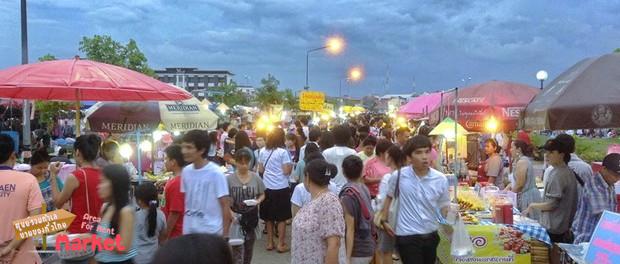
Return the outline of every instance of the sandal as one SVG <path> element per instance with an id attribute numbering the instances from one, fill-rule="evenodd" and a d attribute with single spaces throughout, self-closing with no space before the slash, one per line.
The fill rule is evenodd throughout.
<path id="1" fill-rule="evenodd" d="M 271 251 L 275 249 L 275 247 L 272 242 L 272 245 L 267 245 L 266 249 L 267 251 Z"/>
<path id="2" fill-rule="evenodd" d="M 289 248 L 286 244 L 282 247 L 278 247 L 277 250 L 278 253 L 285 253 L 289 251 L 290 251 L 290 246 Z"/>

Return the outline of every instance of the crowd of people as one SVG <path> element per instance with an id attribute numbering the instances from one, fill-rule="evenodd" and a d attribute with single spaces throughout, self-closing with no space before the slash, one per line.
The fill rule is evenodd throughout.
<path id="1" fill-rule="evenodd" d="M 237 125 L 221 124 L 216 131 L 191 130 L 178 137 L 165 151 L 164 167 L 174 175 L 165 183 L 161 200 L 155 183 L 143 183 L 132 189 L 129 168 L 116 162 L 118 146 L 91 134 L 76 138 L 73 157 L 78 168 L 63 181 L 57 178 L 62 163 L 50 159 L 46 152 L 35 152 L 30 161 L 30 174 L 13 170 L 17 158 L 11 137 L 0 135 L 0 202 L 3 224 L 41 213 L 42 205 L 47 212 L 64 207 L 77 216 L 66 232 L 79 235 L 95 234 L 103 238 L 118 238 L 115 249 L 79 254 L 84 264 L 92 257 L 99 263 L 208 263 L 251 263 L 254 251 L 257 234 L 264 228 L 267 251 L 291 252 L 291 263 L 391 263 L 399 258 L 403 263 L 435 263 L 439 241 L 438 231 L 450 208 L 448 179 L 440 169 L 436 141 L 428 136 L 429 127 L 392 129 L 376 120 L 360 118 L 330 127 L 324 121 L 312 126 L 304 117 L 297 122 L 280 126 L 270 131 L 255 131 L 247 124 Z M 548 166 L 544 174 L 544 193 L 538 190 L 533 166 L 532 145 L 528 138 L 521 135 L 510 141 L 510 152 L 504 151 L 495 138 L 484 139 L 486 160 L 478 180 L 517 193 L 517 207 L 525 215 L 538 221 L 548 232 L 552 242 L 575 243 L 588 241 L 603 210 L 615 211 L 617 206 L 614 185 L 620 178 L 620 154 L 610 154 L 602 161 L 603 169 L 597 174 L 575 154 L 575 142 L 571 135 L 561 134 L 544 144 Z M 10 224 L 0 227 L 0 259 L 12 260 L 16 263 L 40 263 L 33 240 L 17 240 Z M 290 224 L 291 238 L 287 239 L 287 229 Z M 222 165 L 233 168 L 225 172 Z M 77 263 L 78 259 L 65 259 Z"/>

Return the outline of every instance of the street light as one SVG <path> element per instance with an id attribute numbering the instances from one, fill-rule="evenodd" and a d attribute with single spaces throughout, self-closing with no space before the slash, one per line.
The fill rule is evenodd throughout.
<path id="1" fill-rule="evenodd" d="M 336 55 L 342 52 L 343 48 L 344 50 L 345 43 L 343 38 L 336 36 L 332 37 L 329 37 L 326 41 L 324 46 L 317 48 L 311 49 L 307 51 L 306 62 L 306 76 L 305 85 L 304 89 L 307 90 L 309 89 L 308 79 L 309 59 L 309 54 L 313 52 L 325 49 L 331 54 Z"/>
<path id="2" fill-rule="evenodd" d="M 342 102 L 342 90 L 341 92 L 342 86 L 342 82 L 344 79 L 347 83 L 352 82 L 356 82 L 362 79 L 363 77 L 363 68 L 360 66 L 355 66 L 351 68 L 350 68 L 347 73 L 347 77 L 339 80 L 339 97 Z"/>
<path id="3" fill-rule="evenodd" d="M 548 77 L 548 73 L 546 71 L 542 70 L 541 70 L 536 73 L 536 77 L 540 82 L 540 88 L 542 91 L 544 82 Z"/>

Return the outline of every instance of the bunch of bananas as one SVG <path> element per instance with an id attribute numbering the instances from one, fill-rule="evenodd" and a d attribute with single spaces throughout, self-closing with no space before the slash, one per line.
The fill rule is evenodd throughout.
<path id="1" fill-rule="evenodd" d="M 484 203 L 475 193 L 469 192 L 463 192 L 458 195 L 457 201 L 459 205 L 459 209 L 463 211 L 471 210 L 476 211 L 483 211 L 485 207 Z"/>

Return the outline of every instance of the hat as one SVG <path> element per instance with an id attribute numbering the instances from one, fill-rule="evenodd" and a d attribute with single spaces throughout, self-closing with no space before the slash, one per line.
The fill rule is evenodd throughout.
<path id="1" fill-rule="evenodd" d="M 545 144 L 543 147 L 544 150 L 549 151 L 556 151 L 564 153 L 565 152 L 567 147 L 562 142 L 562 141 L 555 139 L 549 139 Z"/>
<path id="2" fill-rule="evenodd" d="M 616 153 L 611 153 L 606 156 L 605 157 L 602 163 L 603 167 L 604 167 L 608 170 L 612 171 L 618 174 L 620 174 L 620 154 Z"/>

